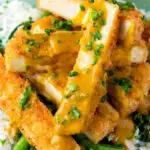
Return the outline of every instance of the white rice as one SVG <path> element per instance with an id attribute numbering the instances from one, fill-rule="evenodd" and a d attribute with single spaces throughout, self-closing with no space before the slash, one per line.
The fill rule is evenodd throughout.
<path id="1" fill-rule="evenodd" d="M 26 21 L 31 17 L 35 20 L 41 16 L 42 11 L 38 10 L 39 9 L 34 8 L 29 4 L 22 0 L 14 0 L 8 3 L 9 4 L 4 3 L 1 5 L 0 6 L 0 27 L 2 30 L 0 32 L 0 39 L 4 39 L 3 42 L 4 46 L 10 34 L 14 29 L 16 26 L 25 21 Z"/>

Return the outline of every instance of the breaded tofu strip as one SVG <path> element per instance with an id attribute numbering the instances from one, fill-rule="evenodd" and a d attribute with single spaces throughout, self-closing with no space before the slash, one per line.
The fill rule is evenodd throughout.
<path id="1" fill-rule="evenodd" d="M 117 124 L 117 122 L 119 119 L 119 113 L 107 102 L 102 102 L 98 105 L 100 106 L 97 108 L 95 113 L 93 117 L 91 122 L 88 127 L 84 133 L 86 134 L 89 139 L 90 139 L 95 143 L 97 143 L 110 133 L 113 132 L 114 129 Z"/>
<path id="2" fill-rule="evenodd" d="M 46 16 L 43 20 L 39 20 L 33 24 L 31 31 L 35 32 L 34 33 L 26 34 L 26 31 L 19 29 L 15 35 L 15 37 L 8 42 L 5 52 L 6 66 L 9 71 L 18 72 L 25 72 L 30 69 L 32 72 L 39 71 L 41 72 L 46 71 L 51 71 L 51 65 L 52 61 L 51 58 L 56 55 L 64 53 L 69 56 L 71 52 L 74 55 L 78 52 L 79 48 L 79 44 L 76 42 L 80 40 L 80 39 L 82 35 L 82 31 L 73 31 L 75 32 L 69 31 L 58 31 L 50 33 L 48 32 L 51 35 L 46 35 L 46 33 L 44 29 L 47 24 L 44 22 L 47 17 Z M 49 20 L 50 28 L 51 26 L 51 21 L 49 18 L 45 21 Z M 41 32 L 44 30 L 44 33 Z M 34 34 L 37 33 L 39 34 Z"/>
<path id="3" fill-rule="evenodd" d="M 27 78 L 35 85 L 38 90 L 40 94 L 44 95 L 48 100 L 53 101 L 58 107 L 61 102 L 63 97 L 63 95 L 64 89 L 66 85 L 69 73 L 72 69 L 76 59 L 77 54 L 75 53 L 70 53 L 70 55 L 65 53 L 54 57 L 52 57 L 53 62 L 52 65 L 52 71 L 48 73 L 40 73 L 32 74 L 30 73 L 23 75 Z"/>
<path id="4" fill-rule="evenodd" d="M 144 21 L 141 19 L 142 15 L 141 13 L 136 10 L 131 10 L 133 11 L 122 11 L 120 17 L 120 28 L 118 46 L 113 50 L 111 58 L 112 62 L 114 66 L 125 66 L 130 65 L 133 63 L 140 64 L 138 63 L 143 63 L 147 61 L 148 51 L 145 42 L 142 38 L 142 34 L 144 30 Z"/>
<path id="5" fill-rule="evenodd" d="M 111 97 L 110 101 L 115 107 L 119 112 L 122 117 L 126 117 L 127 116 L 131 113 L 137 110 L 139 106 L 139 104 L 143 102 L 148 93 L 150 86 L 150 65 L 146 63 L 145 64 L 135 65 L 137 66 L 128 67 L 116 70 L 113 76 L 109 78 L 108 85 L 108 92 Z"/>
<path id="6" fill-rule="evenodd" d="M 105 2 L 104 5 L 102 1 L 98 1 L 92 5 L 97 11 L 101 9 L 104 11 L 104 15 L 107 12 L 106 25 L 101 28 L 93 27 L 93 22 L 91 18 L 91 13 L 93 9 L 91 9 L 90 4 L 86 13 L 85 12 L 85 17 L 84 21 L 87 25 L 87 28 L 83 36 L 80 41 L 80 50 L 76 62 L 74 66 L 73 71 L 78 72 L 78 76 L 69 77 L 64 93 L 63 100 L 55 116 L 56 122 L 57 122 L 56 129 L 57 133 L 61 135 L 69 135 L 78 133 L 82 132 L 86 128 L 98 105 L 100 97 L 102 97 L 104 93 L 103 92 L 105 88 L 101 84 L 104 77 L 104 67 L 108 67 L 110 50 L 115 41 L 112 40 L 116 35 L 117 26 L 118 22 L 118 16 L 119 10 L 118 6 Z M 97 49 L 95 52 L 92 50 L 87 51 L 87 46 L 91 39 L 93 34 L 98 34 L 98 37 L 101 31 L 102 38 L 99 38 L 93 42 L 93 49 L 97 44 Z M 97 54 L 100 50 L 102 55 Z"/>
<path id="7" fill-rule="evenodd" d="M 148 54 L 148 50 L 144 42 L 143 44 L 134 46 L 131 49 L 127 50 L 127 49 L 123 47 L 118 45 L 112 52 L 111 58 L 112 62 L 112 64 L 116 67 L 120 67 L 129 66 L 133 64 L 137 64 L 144 63 L 147 61 Z"/>
<path id="8" fill-rule="evenodd" d="M 121 44 L 123 44 L 125 48 L 129 49 L 130 48 L 136 44 L 136 43 L 140 43 L 141 40 L 142 42 L 142 34 L 144 30 L 144 23 L 142 19 L 141 19 L 143 15 L 140 11 L 136 10 L 130 10 L 128 11 L 122 11 L 120 14 L 120 22 L 121 20 L 120 33 L 119 40 Z"/>
<path id="9" fill-rule="evenodd" d="M 57 149 L 55 150 L 66 150 L 66 146 L 64 145 L 69 145 L 68 150 L 74 149 L 75 150 L 80 150 L 80 148 L 71 137 L 58 137 L 57 139 L 53 137 L 55 135 L 54 130 L 54 119 L 52 115 L 48 109 L 40 102 L 37 96 L 32 90 L 29 83 L 21 78 L 18 74 L 8 72 L 5 67 L 4 63 L 4 59 L 0 55 L 0 108 L 9 116 L 12 123 L 16 125 L 27 139 L 29 143 L 36 147 L 37 150 L 48 150 L 52 149 L 58 145 Z M 54 144 L 57 143 L 57 145 Z"/>

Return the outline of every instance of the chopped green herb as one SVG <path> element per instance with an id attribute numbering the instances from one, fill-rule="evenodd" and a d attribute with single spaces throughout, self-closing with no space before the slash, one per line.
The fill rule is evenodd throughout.
<path id="1" fill-rule="evenodd" d="M 42 58 L 40 57 L 42 56 L 36 56 L 33 58 L 38 59 Z"/>
<path id="2" fill-rule="evenodd" d="M 72 21 L 62 21 L 58 19 L 52 18 L 51 23 L 53 27 L 59 30 L 63 30 L 62 29 L 69 31 L 72 29 L 71 25 L 73 24 Z"/>
<path id="3" fill-rule="evenodd" d="M 134 9 L 135 7 L 131 2 L 127 1 L 119 2 L 115 0 L 109 0 L 109 2 L 116 4 L 120 7 L 121 10 L 125 10 Z"/>
<path id="4" fill-rule="evenodd" d="M 95 21 L 94 24 L 95 27 L 99 27 L 101 24 L 102 23 L 98 20 L 99 21 Z"/>
<path id="5" fill-rule="evenodd" d="M 89 0 L 90 3 L 94 3 L 94 0 Z"/>
<path id="6" fill-rule="evenodd" d="M 106 87 L 106 81 L 102 80 L 102 86 L 105 87 Z"/>
<path id="7" fill-rule="evenodd" d="M 71 71 L 69 74 L 70 77 L 73 77 L 78 75 L 78 72 L 74 71 Z"/>
<path id="8" fill-rule="evenodd" d="M 30 67 L 28 66 L 26 66 L 26 71 L 28 71 Z"/>
<path id="9" fill-rule="evenodd" d="M 78 109 L 74 106 L 73 105 L 71 109 L 68 113 L 71 118 L 71 120 L 78 120 L 76 119 L 80 118 L 80 113 Z"/>
<path id="10" fill-rule="evenodd" d="M 92 12 L 92 20 L 94 20 L 94 21 L 98 19 L 98 14 L 94 9 Z"/>
<path id="11" fill-rule="evenodd" d="M 80 9 L 81 11 L 85 11 L 85 9 L 84 5 L 80 4 Z"/>
<path id="12" fill-rule="evenodd" d="M 93 46 L 93 41 L 89 41 L 87 45 L 86 46 L 87 50 L 92 50 Z"/>
<path id="13" fill-rule="evenodd" d="M 61 40 L 57 40 L 57 44 L 58 42 L 59 44 L 63 42 Z"/>
<path id="14" fill-rule="evenodd" d="M 23 30 L 28 31 L 31 29 L 32 25 L 32 19 L 33 18 L 29 17 L 29 21 L 24 22 L 23 25 Z"/>
<path id="15" fill-rule="evenodd" d="M 106 25 L 106 20 L 102 18 L 101 20 L 101 24 L 104 25 Z"/>
<path id="16" fill-rule="evenodd" d="M 78 86 L 74 83 L 70 84 L 68 88 L 73 92 L 76 92 L 78 90 Z"/>
<path id="17" fill-rule="evenodd" d="M 6 140 L 4 139 L 2 140 L 0 140 L 1 145 L 4 145 L 6 142 Z"/>
<path id="18" fill-rule="evenodd" d="M 31 34 L 30 30 L 26 30 L 26 34 L 29 35 Z"/>
<path id="19" fill-rule="evenodd" d="M 57 77 L 59 75 L 55 72 L 52 72 L 51 76 L 52 74 L 52 77 Z"/>
<path id="20" fill-rule="evenodd" d="M 22 109 L 23 107 L 24 109 L 24 107 L 28 101 L 30 97 L 30 94 L 32 90 L 31 86 L 27 86 L 23 94 L 23 97 L 19 103 Z"/>
<path id="21" fill-rule="evenodd" d="M 51 32 L 51 30 L 52 29 L 48 28 L 46 30 L 45 28 L 45 33 L 49 36 Z"/>
<path id="22" fill-rule="evenodd" d="M 115 74 L 113 70 L 105 70 L 105 72 L 106 72 L 108 77 L 110 77 L 114 75 Z"/>
<path id="23" fill-rule="evenodd" d="M 102 37 L 101 32 L 100 34 L 99 30 L 96 30 L 93 34 L 92 41 L 100 40 Z"/>
<path id="24" fill-rule="evenodd" d="M 96 64 L 98 61 L 100 54 L 101 56 L 101 51 L 100 50 L 105 47 L 104 46 L 103 44 L 99 44 L 101 45 L 96 45 L 96 47 L 94 51 L 94 59 L 92 64 L 95 65 L 96 65 Z"/>
<path id="25" fill-rule="evenodd" d="M 29 44 L 29 40 L 27 38 L 25 41 L 25 44 Z"/>
<path id="26" fill-rule="evenodd" d="M 41 46 L 33 40 L 29 40 L 29 44 L 32 46 L 34 46 L 38 48 Z"/>
<path id="27" fill-rule="evenodd" d="M 115 78 L 109 83 L 112 85 L 119 85 L 125 92 L 127 95 L 129 93 L 129 89 L 133 88 L 132 87 L 131 79 L 129 78 Z"/>
<path id="28" fill-rule="evenodd" d="M 98 12 L 98 16 L 100 17 L 105 13 L 103 12 L 105 11 L 101 10 L 99 11 Z"/>
<path id="29" fill-rule="evenodd" d="M 25 108 L 30 108 L 31 106 L 31 104 L 27 103 L 25 106 Z"/>
<path id="30" fill-rule="evenodd" d="M 43 12 L 43 15 L 42 13 L 41 18 L 46 17 L 52 15 L 52 13 L 50 12 Z"/>
<path id="31" fill-rule="evenodd" d="M 31 47 L 27 47 L 26 51 L 29 52 L 33 51 L 32 50 L 32 48 Z"/>
<path id="32" fill-rule="evenodd" d="M 141 20 L 145 20 L 145 16 L 143 15 L 141 18 Z"/>
<path id="33" fill-rule="evenodd" d="M 76 44 L 79 44 L 80 42 L 80 40 L 76 40 Z"/>

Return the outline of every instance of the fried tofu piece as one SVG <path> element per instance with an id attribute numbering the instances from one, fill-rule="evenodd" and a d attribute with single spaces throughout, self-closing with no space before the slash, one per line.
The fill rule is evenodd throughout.
<path id="1" fill-rule="evenodd" d="M 77 17 L 80 12 L 80 2 L 84 2 L 83 1 L 73 0 L 61 0 L 63 1 L 57 0 L 53 0 L 49 1 L 45 0 L 38 0 L 37 2 L 37 6 L 38 8 L 43 10 L 52 12 L 53 13 L 66 19 L 67 20 L 72 20 L 72 19 Z M 76 24 L 79 25 L 81 24 L 80 20 L 79 23 Z M 79 18 L 77 19 L 82 20 L 82 17 L 81 19 Z"/>
<path id="2" fill-rule="evenodd" d="M 75 32 L 69 31 L 60 31 L 54 32 L 49 36 L 45 34 L 41 33 L 37 34 L 32 34 L 32 32 L 29 36 L 24 30 L 20 29 L 19 29 L 15 35 L 15 37 L 9 41 L 7 45 L 5 50 L 5 54 L 6 66 L 9 71 L 16 72 L 25 72 L 29 69 L 29 67 L 32 72 L 39 71 L 37 72 L 42 72 L 47 71 L 45 72 L 51 71 L 51 65 L 52 61 L 51 58 L 59 54 L 66 53 L 69 57 L 70 53 L 74 53 L 78 52 L 79 48 L 79 44 L 76 42 L 81 39 L 82 34 L 82 31 L 73 31 Z M 36 27 L 34 28 L 37 28 L 37 24 Z"/>
<path id="3" fill-rule="evenodd" d="M 142 19 L 141 20 L 142 15 L 139 11 L 135 10 L 130 10 L 132 11 L 122 11 L 120 14 L 120 27 L 119 38 L 117 47 L 113 50 L 111 58 L 113 65 L 117 67 L 117 66 L 120 67 L 128 66 L 135 63 L 136 64 L 138 64 L 143 63 L 147 61 L 148 51 L 145 41 L 142 38 L 142 34 L 144 30 L 144 23 Z"/>
<path id="4" fill-rule="evenodd" d="M 97 29 L 100 33 L 101 31 L 102 39 L 97 41 L 93 44 L 98 44 L 98 45 L 102 44 L 105 46 L 101 50 L 101 56 L 94 65 L 93 51 L 89 51 L 85 50 L 85 45 L 88 44 L 89 38 L 91 36 L 90 31 L 94 33 L 96 31 L 94 27 L 89 26 L 86 30 L 80 42 L 81 47 L 73 70 L 77 72 L 79 76 L 69 77 L 67 83 L 64 93 L 63 100 L 55 116 L 57 124 L 56 127 L 56 132 L 61 135 L 67 135 L 79 133 L 84 131 L 88 124 L 95 111 L 97 106 L 98 106 L 100 97 L 102 97 L 104 93 L 103 94 L 104 88 L 101 83 L 103 79 L 105 72 L 103 67 L 108 65 L 109 60 L 110 51 L 109 51 L 114 43 L 113 37 L 116 37 L 116 33 L 118 21 L 118 16 L 119 10 L 118 6 L 111 4 L 106 2 L 105 4 L 107 13 L 106 24 L 102 29 Z M 93 10 L 89 7 L 88 13 L 86 17 L 87 18 L 91 16 L 90 12 Z M 103 3 L 99 2 L 95 4 L 96 6 L 103 5 Z M 84 21 L 89 24 L 92 22 Z M 65 126 L 64 124 L 65 121 Z"/>
<path id="5" fill-rule="evenodd" d="M 90 139 L 95 143 L 97 143 L 110 133 L 113 132 L 113 131 L 116 126 L 119 119 L 119 113 L 107 102 L 103 102 L 103 103 L 101 102 L 96 110 L 96 111 L 91 121 L 91 122 L 88 127 L 85 131 L 86 136 Z"/>
<path id="6" fill-rule="evenodd" d="M 66 85 L 69 73 L 70 73 L 76 60 L 77 53 L 71 53 L 66 55 L 66 53 L 62 54 L 61 54 L 52 58 L 53 61 L 52 66 L 51 72 L 47 73 L 38 73 L 32 74 L 30 73 L 24 74 L 25 77 L 29 79 L 38 90 L 40 94 L 44 95 L 48 100 L 53 101 L 58 107 L 61 102 L 63 97 L 63 95 L 64 89 Z"/>
<path id="7" fill-rule="evenodd" d="M 114 76 L 110 77 L 108 83 L 108 92 L 111 97 L 110 101 L 115 107 L 119 112 L 122 117 L 126 117 L 127 116 L 138 109 L 140 103 L 144 101 L 146 95 L 147 97 L 150 86 L 150 65 L 146 63 L 144 64 L 137 65 L 130 67 L 128 67 L 116 70 Z"/>
<path id="8" fill-rule="evenodd" d="M 16 125 L 27 139 L 29 143 L 36 147 L 36 149 L 41 150 L 48 150 L 54 147 L 56 143 L 50 144 L 53 139 L 55 135 L 54 130 L 54 119 L 51 113 L 46 107 L 43 103 L 40 102 L 37 96 L 34 92 L 30 91 L 30 97 L 26 106 L 22 109 L 20 102 L 24 99 L 26 88 L 30 86 L 30 84 L 19 76 L 19 75 L 15 73 L 11 73 L 6 70 L 4 63 L 4 59 L 0 55 L 0 108 L 10 117 L 11 123 Z M 60 138 L 62 142 L 58 142 L 58 150 L 59 150 L 59 147 L 64 147 L 65 144 L 71 146 L 67 148 L 69 149 L 67 150 L 71 150 L 70 147 L 71 147 L 76 150 L 80 150 L 80 148 L 70 136 L 68 140 L 67 139 L 66 141 L 67 137 L 58 137 L 55 141 L 60 141 L 59 138 Z"/>
<path id="9" fill-rule="evenodd" d="M 120 28 L 119 41 L 125 48 L 129 49 L 134 45 L 137 43 L 140 43 L 142 40 L 142 34 L 144 30 L 144 23 L 142 19 L 141 19 L 143 15 L 142 13 L 137 10 L 130 10 L 128 11 L 122 11 L 120 14 L 120 23 L 121 21 Z"/>
<path id="10" fill-rule="evenodd" d="M 137 43 L 137 45 L 132 47 L 132 48 L 128 50 L 125 48 L 121 46 L 117 46 L 113 51 L 111 57 L 112 62 L 113 66 L 118 67 L 131 66 L 129 65 L 136 64 L 145 63 L 147 60 L 148 54 L 148 50 L 144 42 L 142 45 L 138 45 Z"/>

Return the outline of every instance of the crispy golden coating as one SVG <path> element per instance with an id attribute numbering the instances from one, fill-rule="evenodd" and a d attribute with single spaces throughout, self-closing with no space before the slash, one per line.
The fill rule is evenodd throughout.
<path id="1" fill-rule="evenodd" d="M 103 103 L 101 102 L 96 110 L 96 111 L 91 121 L 91 122 L 85 132 L 84 132 L 88 137 L 90 139 L 95 143 L 97 143 L 101 140 L 107 135 L 112 132 L 113 132 L 114 129 L 117 124 L 117 122 L 119 118 L 119 113 L 107 102 L 103 102 Z"/>
<path id="2" fill-rule="evenodd" d="M 147 97 L 150 86 L 150 65 L 145 63 L 146 64 L 142 64 L 130 67 L 120 69 L 116 71 L 114 76 L 110 77 L 108 85 L 108 92 L 111 96 L 112 97 L 111 102 L 123 117 L 125 117 L 127 116 L 138 109 L 139 105 L 142 102 L 142 100 L 143 102 L 146 95 Z M 113 83 L 116 78 L 119 79 L 131 79 L 131 83 L 132 87 L 130 89 L 129 87 L 129 92 L 126 91 L 126 87 L 124 87 L 124 88 L 117 84 L 117 85 Z M 128 85 L 124 85 L 126 86 L 130 86 L 127 82 Z"/>
<path id="3" fill-rule="evenodd" d="M 99 98 L 103 96 L 103 92 L 105 88 L 103 87 L 101 83 L 104 77 L 105 72 L 103 66 L 107 67 L 109 63 L 109 58 L 112 46 L 116 41 L 112 41 L 113 37 L 114 37 L 118 36 L 115 34 L 118 29 L 118 18 L 119 10 L 118 6 L 112 4 L 106 3 L 106 9 L 109 11 L 107 17 L 106 21 L 106 25 L 102 29 L 98 28 L 98 29 L 89 26 L 87 30 L 85 31 L 80 43 L 81 48 L 80 49 L 76 62 L 73 69 L 79 73 L 79 75 L 68 79 L 68 80 L 64 93 L 65 94 L 62 102 L 55 116 L 61 120 L 63 120 L 63 121 L 57 122 L 56 129 L 57 133 L 61 135 L 69 135 L 79 133 L 84 131 L 93 115 L 97 106 L 98 106 L 99 102 Z M 95 32 L 96 30 L 100 32 L 101 32 L 103 38 L 102 39 L 95 42 L 92 44 L 103 44 L 104 48 L 101 49 L 101 55 L 98 59 L 96 65 L 92 64 L 93 62 L 93 52 L 91 51 L 86 51 L 86 47 L 87 41 L 91 38 L 90 33 L 91 32 Z M 73 110 L 71 109 L 75 109 L 75 111 L 78 111 L 78 118 L 73 120 L 69 112 Z M 89 72 L 85 74 L 85 68 L 89 68 Z M 76 90 L 72 89 L 72 84 L 73 86 L 75 85 Z M 63 125 L 64 119 L 67 123 Z M 92 22 L 88 22 L 90 26 L 90 24 Z M 90 12 L 88 15 L 90 16 Z M 113 16 L 112 14 L 113 11 Z M 91 17 L 86 17 L 89 18 Z M 110 22 L 112 23 L 107 23 Z"/>
<path id="4" fill-rule="evenodd" d="M 137 44 L 141 42 L 142 40 L 142 34 L 144 30 L 144 23 L 142 19 L 141 19 L 143 15 L 140 11 L 133 9 L 135 10 L 123 11 L 120 13 L 120 20 L 121 24 L 120 29 L 120 38 L 119 38 L 121 43 L 125 46 L 123 47 L 130 48 L 132 46 Z"/>
<path id="5" fill-rule="evenodd" d="M 57 59 L 61 54 L 65 53 L 65 57 L 61 57 L 61 61 L 62 60 L 66 59 L 67 60 L 70 55 L 71 52 L 74 57 L 75 60 L 77 53 L 79 49 L 79 44 L 76 42 L 80 40 L 80 39 L 82 35 L 82 31 L 56 31 L 56 29 L 52 31 L 51 26 L 51 20 L 55 18 L 53 17 L 45 17 L 45 18 L 38 20 L 34 22 L 30 34 L 27 34 L 25 30 L 19 29 L 18 30 L 15 35 L 8 43 L 5 50 L 5 56 L 6 66 L 9 71 L 16 72 L 25 72 L 29 70 L 33 72 L 39 71 L 37 72 L 42 72 L 46 71 L 47 72 L 52 71 L 52 63 L 54 62 L 56 63 L 55 59 L 52 59 L 55 55 Z M 49 35 L 46 34 L 46 29 L 49 29 L 50 31 Z M 49 25 L 49 28 L 46 27 Z"/>
<path id="6" fill-rule="evenodd" d="M 30 84 L 19 76 L 19 75 L 15 73 L 11 73 L 6 70 L 4 63 L 4 59 L 0 55 L 0 108 L 9 116 L 12 123 L 18 127 L 29 142 L 31 144 L 34 146 L 39 150 L 49 150 L 49 149 L 54 147 L 55 143 L 54 142 L 51 146 L 51 139 L 52 141 L 54 134 L 55 136 L 54 129 L 54 119 L 51 113 L 46 107 L 43 103 L 40 102 L 36 94 L 33 92 L 30 93 L 30 98 L 28 103 L 30 106 L 24 109 L 23 110 L 19 104 L 22 98 L 23 98 L 23 94 L 27 86 L 30 86 Z M 69 140 L 65 140 L 68 138 L 66 137 L 60 137 L 61 141 L 57 143 L 61 145 L 58 145 L 58 150 L 60 150 L 60 147 L 64 148 L 65 144 L 70 144 L 70 147 L 68 147 L 68 150 L 70 150 L 74 148 L 76 150 L 80 149 L 80 148 L 71 137 L 68 137 Z M 57 142 L 57 138 L 55 141 Z"/>

